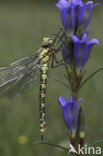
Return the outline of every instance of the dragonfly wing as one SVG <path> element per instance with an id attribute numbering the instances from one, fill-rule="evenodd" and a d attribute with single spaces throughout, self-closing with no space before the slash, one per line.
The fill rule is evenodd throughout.
<path id="1" fill-rule="evenodd" d="M 1 67 L 0 70 L 0 94 L 1 96 L 5 96 L 9 97 L 18 96 L 25 92 L 26 92 L 37 85 L 40 79 L 40 65 L 37 57 L 35 56 L 31 56 L 33 57 L 27 57 L 23 59 L 13 63 L 6 67 Z"/>

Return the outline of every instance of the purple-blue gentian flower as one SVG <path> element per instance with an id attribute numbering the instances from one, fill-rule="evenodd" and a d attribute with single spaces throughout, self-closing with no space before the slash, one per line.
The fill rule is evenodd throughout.
<path id="1" fill-rule="evenodd" d="M 66 31 L 74 31 L 75 27 L 77 30 L 77 27 L 81 24 L 83 24 L 83 31 L 85 31 L 89 23 L 91 15 L 92 10 L 95 6 L 99 4 L 100 3 L 98 3 L 94 5 L 93 2 L 94 1 L 90 1 L 84 4 L 83 3 L 81 0 L 59 0 L 59 1 L 56 5 L 59 9 L 61 12 L 61 14 L 62 22 Z"/>
<path id="2" fill-rule="evenodd" d="M 77 36 L 73 35 L 72 38 L 72 39 L 74 43 L 74 54 L 76 65 L 76 67 L 80 68 L 84 68 L 84 66 L 88 60 L 89 57 L 91 52 L 91 47 L 92 49 L 93 45 L 98 44 L 99 44 L 99 43 L 98 39 L 91 39 L 90 41 L 86 40 L 88 39 L 88 35 L 85 33 L 84 32 L 80 40 Z"/>
<path id="3" fill-rule="evenodd" d="M 70 51 L 70 49 L 67 49 L 64 45 L 63 52 L 62 51 L 65 63 L 69 66 L 72 66 L 73 60 L 74 59 L 75 59 L 75 63 L 77 68 L 83 69 L 88 60 L 89 56 L 90 56 L 91 50 L 93 46 L 93 45 L 98 44 L 99 44 L 99 43 L 98 39 L 91 39 L 90 41 L 86 40 L 88 39 L 88 35 L 86 33 L 82 33 L 84 34 L 80 37 L 82 38 L 80 40 L 76 35 L 72 35 L 72 39 L 74 46 L 73 51 Z"/>
<path id="4" fill-rule="evenodd" d="M 80 101 L 81 101 L 81 97 L 76 103 L 73 99 L 73 97 L 71 94 L 70 99 L 70 101 L 68 101 L 64 98 L 61 96 L 58 98 L 58 101 L 61 107 L 64 119 L 66 126 L 69 131 L 75 132 L 77 127 L 77 107 Z"/>

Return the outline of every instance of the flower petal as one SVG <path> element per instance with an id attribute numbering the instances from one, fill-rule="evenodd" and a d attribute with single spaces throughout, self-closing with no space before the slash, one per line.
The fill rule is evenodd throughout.
<path id="1" fill-rule="evenodd" d="M 68 102 L 66 99 L 61 96 L 58 98 L 58 102 L 60 103 L 61 107 L 65 107 L 65 106 Z"/>
<path id="2" fill-rule="evenodd" d="M 65 0 L 59 0 L 59 2 L 55 5 L 61 10 L 70 6 L 68 2 Z"/>
<path id="3" fill-rule="evenodd" d="M 85 19 L 84 28 L 84 30 L 86 30 L 90 21 L 91 17 L 91 15 L 93 8 L 97 6 L 98 5 L 100 5 L 100 3 L 96 3 L 95 5 L 91 5 L 91 7 L 92 8 L 88 9 L 88 12 L 86 16 L 87 16 L 89 17 Z"/>

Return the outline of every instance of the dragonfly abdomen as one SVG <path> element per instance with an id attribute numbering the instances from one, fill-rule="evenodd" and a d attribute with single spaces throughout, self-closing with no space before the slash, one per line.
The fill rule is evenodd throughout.
<path id="1" fill-rule="evenodd" d="M 48 62 L 44 64 L 43 64 L 41 68 L 41 75 L 40 90 L 40 130 L 42 141 L 43 139 L 44 134 L 45 136 L 46 127 L 46 123 L 45 119 L 46 121 L 45 116 L 45 100 L 46 88 L 47 80 L 48 66 Z"/>
<path id="2" fill-rule="evenodd" d="M 48 40 L 47 38 L 44 43 L 43 41 L 43 45 L 42 50 L 41 48 L 39 52 L 38 50 L 38 55 L 39 53 L 38 57 L 40 61 L 41 68 L 40 73 L 41 73 L 40 86 L 40 107 L 39 105 L 40 109 L 40 129 L 41 139 L 43 142 L 43 136 L 45 135 L 46 129 L 46 125 L 45 110 L 45 101 L 46 91 L 47 77 L 49 64 L 50 58 L 52 54 L 51 53 L 50 47 L 48 47 L 47 48 L 47 44 L 48 42 L 48 46 L 50 46 L 52 44 L 49 40 L 47 43 L 47 39 Z M 44 44 L 45 42 L 46 44 L 46 45 Z"/>

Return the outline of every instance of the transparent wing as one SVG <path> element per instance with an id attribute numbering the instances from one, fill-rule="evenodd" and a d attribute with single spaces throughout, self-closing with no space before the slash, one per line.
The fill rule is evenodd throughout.
<path id="1" fill-rule="evenodd" d="M 1 67 L 0 70 L 0 96 L 5 96 L 9 97 L 18 96 L 25 92 L 26 92 L 37 85 L 40 79 L 40 65 L 37 56 L 33 56 L 31 57 L 27 57 L 18 61 L 13 63 L 6 67 Z"/>

